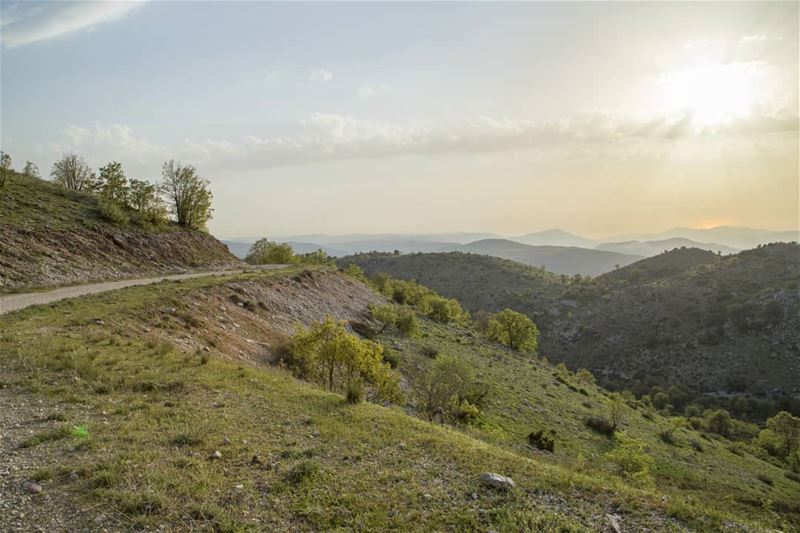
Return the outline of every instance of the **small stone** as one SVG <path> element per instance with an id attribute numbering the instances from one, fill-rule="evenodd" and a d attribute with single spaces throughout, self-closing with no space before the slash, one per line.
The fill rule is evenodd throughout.
<path id="1" fill-rule="evenodd" d="M 509 477 L 504 476 L 494 473 L 483 473 L 480 477 L 481 481 L 485 484 L 492 487 L 505 490 L 510 489 L 515 487 L 515 482 Z"/>
<path id="2" fill-rule="evenodd" d="M 236 486 L 235 484 L 235 489 L 240 490 L 241 490 L 245 487 L 244 486 L 243 484 L 237 484 Z"/>
<path id="3" fill-rule="evenodd" d="M 37 483 L 33 482 L 24 482 L 23 485 L 23 489 L 27 492 L 31 494 L 37 494 L 41 493 L 43 489 L 41 485 Z"/>
<path id="4" fill-rule="evenodd" d="M 426 494 L 423 494 L 423 498 L 427 500 L 428 500 L 432 499 L 432 495 L 428 493 L 424 493 Z"/>
<path id="5" fill-rule="evenodd" d="M 230 440 L 228 437 L 226 437 L 223 439 L 223 443 L 226 445 L 229 445 L 231 441 Z"/>
<path id="6" fill-rule="evenodd" d="M 611 514 L 606 514 L 606 518 L 607 518 L 613 530 L 617 533 L 621 533 L 621 530 L 620 519 L 618 516 Z"/>
<path id="7" fill-rule="evenodd" d="M 100 319 L 94 319 L 94 323 L 101 326 L 105 325 L 105 324 L 104 320 Z"/>
<path id="8" fill-rule="evenodd" d="M 210 457 L 212 459 L 221 459 L 222 457 L 222 453 L 218 450 L 217 450 L 213 452 Z"/>
<path id="9" fill-rule="evenodd" d="M 477 500 L 478 499 L 478 495 L 477 493 L 473 493 L 472 492 L 471 497 L 473 500 Z"/>

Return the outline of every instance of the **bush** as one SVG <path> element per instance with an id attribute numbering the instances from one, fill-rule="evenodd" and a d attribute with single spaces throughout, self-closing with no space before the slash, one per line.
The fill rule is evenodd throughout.
<path id="1" fill-rule="evenodd" d="M 347 331 L 343 322 L 328 319 L 307 329 L 300 330 L 290 341 L 288 364 L 299 377 L 321 384 L 329 390 L 346 391 L 349 384 L 353 381 L 362 379 L 374 385 L 380 396 L 388 400 L 396 400 L 400 399 L 399 381 L 397 376 L 383 360 L 383 346 L 368 340 L 362 340 Z"/>
<path id="2" fill-rule="evenodd" d="M 705 419 L 705 425 L 707 430 L 727 438 L 731 435 L 733 424 L 731 417 L 727 411 L 721 409 L 719 410 L 707 412 Z"/>
<path id="3" fill-rule="evenodd" d="M 394 305 L 389 304 L 383 305 L 378 305 L 370 304 L 368 308 L 373 319 L 382 324 L 379 333 L 381 333 L 388 327 L 394 326 L 397 323 L 398 315 L 397 311 Z"/>
<path id="4" fill-rule="evenodd" d="M 438 420 L 442 422 L 467 422 L 475 420 L 479 414 L 479 405 L 484 401 L 489 390 L 474 383 L 473 371 L 464 361 L 448 356 L 443 356 L 432 362 L 417 357 L 410 360 L 407 367 L 407 373 L 416 408 L 431 421 Z"/>
<path id="5" fill-rule="evenodd" d="M 421 350 L 422 355 L 423 355 L 430 359 L 434 359 L 439 355 L 439 351 L 436 347 L 428 346 L 424 346 Z"/>
<path id="6" fill-rule="evenodd" d="M 346 388 L 346 399 L 348 403 L 353 404 L 357 404 L 363 402 L 364 398 L 364 387 L 363 382 L 359 379 L 353 379 L 347 383 Z"/>
<path id="7" fill-rule="evenodd" d="M 526 316 L 510 309 L 506 309 L 495 314 L 489 319 L 488 328 L 488 337 L 492 340 L 499 342 L 517 351 L 524 352 L 535 353 L 537 348 L 539 331 L 536 325 Z"/>
<path id="8" fill-rule="evenodd" d="M 541 450 L 552 452 L 554 452 L 555 440 L 555 432 L 552 430 L 546 430 L 539 429 L 538 431 L 530 433 L 527 438 L 529 445 Z"/>
<path id="9" fill-rule="evenodd" d="M 603 417 L 590 417 L 586 422 L 587 427 L 599 433 L 606 435 L 610 435 L 614 433 L 616 428 L 611 423 L 607 418 Z"/>
<path id="10" fill-rule="evenodd" d="M 298 262 L 293 250 L 289 244 L 272 242 L 267 239 L 260 239 L 252 245 L 244 261 L 250 264 L 294 264 Z"/>
<path id="11" fill-rule="evenodd" d="M 318 462 L 311 460 L 306 460 L 295 466 L 287 475 L 287 479 L 291 484 L 298 485 L 305 483 L 312 480 L 318 476 L 321 470 L 321 466 Z"/>
<path id="12" fill-rule="evenodd" d="M 652 456 L 645 450 L 645 445 L 642 441 L 627 436 L 623 431 L 616 436 L 619 444 L 615 449 L 604 455 L 617 466 L 623 475 L 643 485 L 648 485 L 652 483 L 652 479 L 650 471 L 654 463 Z"/>
<path id="13" fill-rule="evenodd" d="M 419 323 L 415 312 L 411 309 L 407 307 L 402 307 L 397 314 L 396 326 L 402 334 L 409 337 L 414 336 L 418 333 L 419 327 Z"/>
<path id="14" fill-rule="evenodd" d="M 105 219 L 113 223 L 123 225 L 127 225 L 130 220 L 127 214 L 121 205 L 113 201 L 103 199 L 99 199 L 98 204 L 100 215 Z"/>
<path id="15" fill-rule="evenodd" d="M 592 373 L 588 370 L 583 368 L 578 370 L 575 374 L 575 378 L 579 381 L 588 384 L 595 384 L 595 379 Z"/>

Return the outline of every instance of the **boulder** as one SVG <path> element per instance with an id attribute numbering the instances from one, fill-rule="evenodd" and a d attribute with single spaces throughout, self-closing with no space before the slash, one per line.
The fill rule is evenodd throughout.
<path id="1" fill-rule="evenodd" d="M 483 473 L 480 477 L 481 481 L 485 484 L 492 487 L 505 490 L 510 489 L 515 487 L 515 482 L 509 477 L 508 477 L 494 473 Z"/>

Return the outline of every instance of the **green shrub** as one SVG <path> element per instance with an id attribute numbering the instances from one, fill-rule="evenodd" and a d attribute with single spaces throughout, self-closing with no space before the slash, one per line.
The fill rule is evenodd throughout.
<path id="1" fill-rule="evenodd" d="M 398 313 L 396 308 L 393 304 L 379 305 L 370 304 L 368 308 L 372 317 L 381 324 L 380 334 L 388 327 L 392 327 L 397 323 L 398 317 Z"/>
<path id="2" fill-rule="evenodd" d="M 306 460 L 295 466 L 287 475 L 287 481 L 295 485 L 300 485 L 313 480 L 318 476 L 321 470 L 321 466 L 317 461 L 311 460 Z"/>
<path id="3" fill-rule="evenodd" d="M 252 245 L 245 259 L 246 262 L 252 264 L 296 264 L 298 261 L 291 246 L 285 243 L 278 243 L 264 239 L 260 239 Z"/>
<path id="4" fill-rule="evenodd" d="M 418 332 L 419 328 L 419 324 L 416 313 L 410 308 L 406 307 L 402 307 L 397 314 L 396 326 L 402 334 L 408 337 L 415 336 Z"/>
<path id="5" fill-rule="evenodd" d="M 352 404 L 356 404 L 360 403 L 364 401 L 364 387 L 363 382 L 359 379 L 353 379 L 347 383 L 346 388 L 346 399 L 348 403 Z"/>
<path id="6" fill-rule="evenodd" d="M 555 440 L 556 433 L 552 430 L 546 430 L 539 429 L 538 431 L 532 432 L 529 434 L 527 438 L 529 445 L 541 450 L 552 452 L 554 452 Z"/>
<path id="7" fill-rule="evenodd" d="M 121 225 L 127 225 L 130 220 L 123 207 L 114 201 L 103 199 L 98 199 L 98 206 L 100 214 L 103 218 L 113 223 Z"/>
<path id="8" fill-rule="evenodd" d="M 517 351 L 524 352 L 535 353 L 537 349 L 539 332 L 537 325 L 525 315 L 509 309 L 506 309 L 495 314 L 489 319 L 488 328 L 488 336 L 490 339 L 503 344 Z"/>
<path id="9" fill-rule="evenodd" d="M 652 484 L 652 479 L 650 471 L 654 463 L 652 456 L 646 451 L 645 444 L 640 440 L 630 437 L 624 432 L 620 432 L 617 436 L 618 446 L 613 450 L 605 454 L 605 457 L 617 466 L 622 474 L 640 484 L 645 485 Z"/>

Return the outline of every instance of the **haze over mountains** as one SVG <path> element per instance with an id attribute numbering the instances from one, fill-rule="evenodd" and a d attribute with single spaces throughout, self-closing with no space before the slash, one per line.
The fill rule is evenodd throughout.
<path id="1" fill-rule="evenodd" d="M 707 229 L 675 228 L 659 233 L 614 236 L 606 239 L 591 239 L 559 229 L 554 229 L 513 236 L 505 236 L 489 233 L 389 234 L 359 234 L 337 235 L 316 234 L 281 237 L 275 240 L 290 244 L 297 253 L 306 253 L 320 249 L 335 257 L 372 251 L 410 253 L 462 252 L 493 256 L 543 268 L 558 274 L 595 276 L 675 248 L 697 248 L 725 255 L 773 242 L 794 242 L 800 240 L 800 230 L 775 231 L 758 229 L 721 226 Z M 256 237 L 224 240 L 234 255 L 244 257 Z"/>

